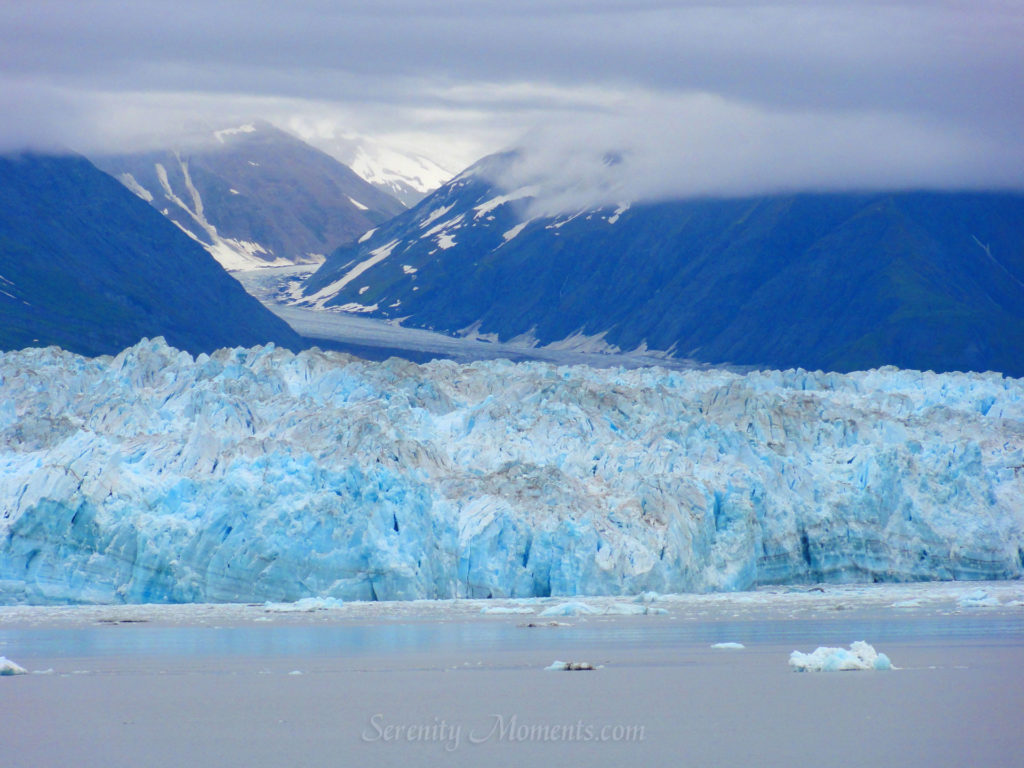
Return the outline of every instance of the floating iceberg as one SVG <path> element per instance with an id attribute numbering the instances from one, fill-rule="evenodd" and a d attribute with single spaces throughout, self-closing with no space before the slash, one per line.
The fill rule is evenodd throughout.
<path id="1" fill-rule="evenodd" d="M 1024 382 L 990 374 L 932 374 L 891 368 L 844 375 L 790 370 L 736 374 L 724 371 L 610 370 L 498 361 L 461 365 L 445 360 L 419 365 L 396 359 L 375 363 L 315 350 L 294 354 L 278 348 L 227 349 L 194 358 L 154 339 L 107 358 L 86 359 L 51 347 L 0 354 L 0 603 L 291 602 L 311 597 L 353 600 L 621 595 L 748 589 L 760 584 L 1014 578 L 1024 574 Z"/>
<path id="2" fill-rule="evenodd" d="M 863 641 L 858 641 L 851 644 L 850 649 L 827 647 L 819 647 L 812 653 L 792 652 L 789 661 L 790 666 L 796 671 L 844 671 L 889 670 L 893 668 L 886 654 L 877 653 L 873 646 Z"/>
<path id="3" fill-rule="evenodd" d="M 719 642 L 709 646 L 713 649 L 738 650 L 745 649 L 744 644 L 736 642 Z"/>
<path id="4" fill-rule="evenodd" d="M 957 603 L 959 608 L 978 608 L 1001 607 L 1001 603 L 999 599 L 991 596 L 983 589 L 977 589 L 963 595 L 958 599 Z"/>
<path id="5" fill-rule="evenodd" d="M 333 598 L 311 598 L 303 598 L 293 602 L 276 602 L 268 601 L 264 603 L 264 610 L 268 612 L 281 613 L 326 611 L 344 607 L 343 601 Z"/>
<path id="6" fill-rule="evenodd" d="M 569 616 L 594 615 L 602 612 L 602 611 L 588 604 L 581 602 L 574 601 L 548 607 L 541 611 L 540 617 Z"/>
<path id="7" fill-rule="evenodd" d="M 14 662 L 0 655 L 0 676 L 10 676 L 27 674 L 27 670 Z"/>

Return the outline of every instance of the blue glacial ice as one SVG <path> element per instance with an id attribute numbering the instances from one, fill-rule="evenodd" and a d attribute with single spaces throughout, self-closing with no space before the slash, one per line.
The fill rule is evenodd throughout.
<path id="1" fill-rule="evenodd" d="M 3 656 L 0 656 L 0 676 L 10 676 L 27 674 L 27 670 L 19 665 Z"/>
<path id="2" fill-rule="evenodd" d="M 990 374 L 936 374 L 887 369 L 844 375 L 795 371 L 736 374 L 723 371 L 610 370 L 495 361 L 464 365 L 441 361 L 420 366 L 394 359 L 378 364 L 314 350 L 296 355 L 273 347 L 226 350 L 193 358 L 154 339 L 111 357 L 86 359 L 53 348 L 0 354 L 0 603 L 272 601 L 612 595 L 745 589 L 761 584 L 1014 578 L 1024 570 L 1024 382 Z"/>
<path id="3" fill-rule="evenodd" d="M 849 650 L 835 647 L 818 647 L 813 653 L 792 652 L 788 664 L 796 671 L 846 671 L 889 670 L 893 668 L 890 660 L 886 654 L 877 652 L 873 646 L 863 641 L 852 642 Z"/>

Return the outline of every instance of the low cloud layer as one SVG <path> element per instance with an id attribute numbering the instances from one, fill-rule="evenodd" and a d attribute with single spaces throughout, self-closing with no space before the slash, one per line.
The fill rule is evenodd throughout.
<path id="1" fill-rule="evenodd" d="M 552 124 L 528 134 L 517 146 L 521 153 L 494 178 L 507 191 L 529 186 L 541 190 L 534 204 L 535 214 L 582 209 L 593 205 L 694 196 L 730 196 L 798 191 L 865 191 L 881 189 L 1021 189 L 1024 146 L 998 144 L 989 136 L 974 134 L 960 126 L 900 112 L 775 110 L 729 101 L 706 93 L 669 98 L 651 96 L 623 113 L 591 116 L 584 124 L 568 122 Z"/>
<path id="2" fill-rule="evenodd" d="M 714 4 L 617 0 L 452 0 L 307 0 L 286 4 L 250 0 L 112 3 L 105 0 L 36 0 L 5 9 L 0 25 L 0 149 L 69 147 L 88 153 L 165 144 L 189 123 L 224 124 L 252 117 L 264 117 L 313 141 L 333 133 L 368 133 L 457 168 L 512 144 L 531 150 L 507 183 L 546 177 L 550 205 L 570 205 L 586 194 L 634 199 L 695 194 L 734 194 L 804 188 L 919 187 L 1024 188 L 1024 48 L 1024 11 L 1018 2 L 923 0 L 882 5 L 846 0 L 823 2 L 752 0 Z M 609 151 L 623 162 L 606 165 Z"/>

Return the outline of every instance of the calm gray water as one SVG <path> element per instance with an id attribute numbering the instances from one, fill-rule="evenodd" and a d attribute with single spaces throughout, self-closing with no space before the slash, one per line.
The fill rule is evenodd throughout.
<path id="1" fill-rule="evenodd" d="M 0 629 L 0 656 L 8 649 L 24 661 L 39 658 L 127 656 L 353 656 L 411 652 L 512 651 L 542 647 L 554 650 L 584 647 L 595 649 L 639 647 L 658 649 L 732 641 L 752 645 L 847 645 L 854 639 L 866 639 L 873 643 L 900 642 L 942 642 L 981 639 L 1024 643 L 1024 612 L 1009 615 L 901 616 L 810 619 L 678 621 L 664 617 L 624 617 L 613 620 L 574 620 L 571 627 L 526 629 L 519 625 L 536 617 L 509 617 L 443 622 L 387 620 L 376 624 L 348 623 L 231 626 L 160 626 L 143 623 L 47 628 Z"/>
<path id="2" fill-rule="evenodd" d="M 83 768 L 210 766 L 276 767 L 415 766 L 664 766 L 691 768 L 888 768 L 1018 767 L 1024 746 L 1019 712 L 1024 711 L 1024 610 L 1008 609 L 942 613 L 869 609 L 819 612 L 805 617 L 616 616 L 565 619 L 571 626 L 525 628 L 525 622 L 547 622 L 536 615 L 373 619 L 301 614 L 221 627 L 172 621 L 158 611 L 141 623 L 49 620 L 0 628 L 0 652 L 38 674 L 0 678 L 0 764 L 5 768 L 74 765 Z M 888 672 L 795 674 L 787 665 L 789 652 L 864 639 L 890 656 L 899 669 Z M 572 674 L 543 671 L 554 659 L 593 661 L 600 669 Z M 639 733 L 640 738 L 612 741 L 579 736 L 578 725 L 588 733 Z M 514 738 L 492 729 L 497 720 L 519 724 Z M 721 651 L 708 646 L 728 641 L 745 643 L 745 651 Z M 543 738 L 546 728 L 563 728 L 558 739 Z"/>

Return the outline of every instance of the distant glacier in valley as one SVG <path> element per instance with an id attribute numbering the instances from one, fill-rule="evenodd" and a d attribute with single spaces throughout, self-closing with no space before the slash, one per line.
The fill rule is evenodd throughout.
<path id="1" fill-rule="evenodd" d="M 888 368 L 858 373 L 629 370 L 500 361 L 411 363 L 393 359 L 378 364 L 315 349 L 297 354 L 275 347 L 225 349 L 195 358 L 158 340 L 142 342 L 114 357 L 85 358 L 50 347 L 0 354 L 0 603 L 260 601 L 322 596 L 347 600 L 619 594 L 743 589 L 773 583 L 1015 578 L 1024 574 L 1024 381 L 995 374 L 934 374 Z"/>

